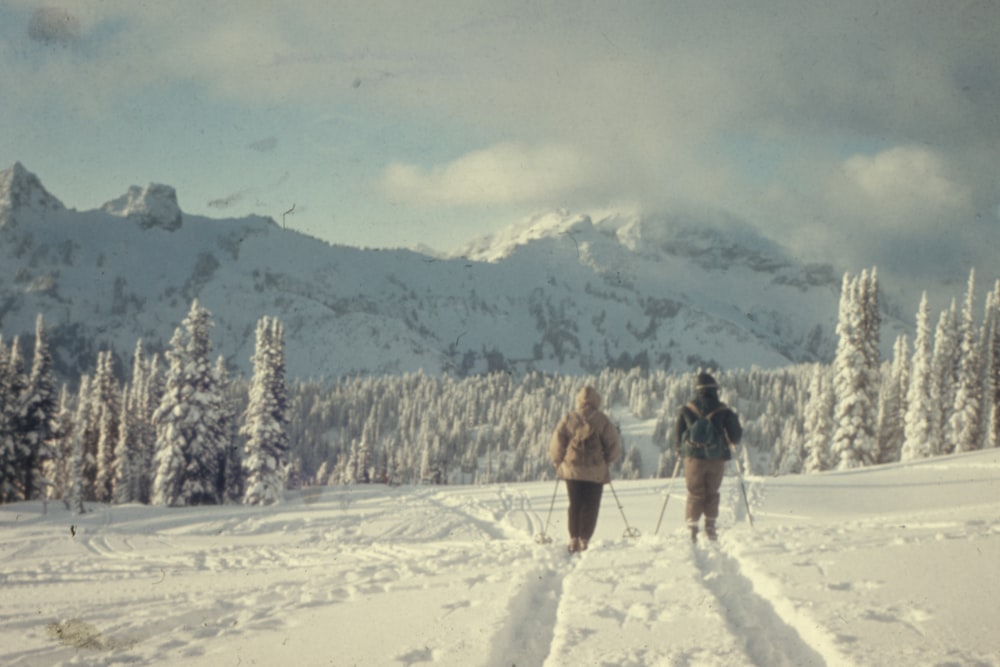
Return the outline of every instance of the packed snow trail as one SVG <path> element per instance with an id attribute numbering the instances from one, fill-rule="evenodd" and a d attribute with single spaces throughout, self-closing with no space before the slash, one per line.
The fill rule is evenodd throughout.
<path id="1" fill-rule="evenodd" d="M 727 625 L 734 636 L 741 640 L 752 663 L 760 667 L 816 667 L 843 663 L 841 656 L 834 650 L 827 648 L 825 654 L 810 645 L 798 630 L 803 626 L 792 615 L 783 616 L 777 612 L 776 607 L 788 607 L 762 595 L 755 589 L 753 581 L 742 574 L 740 563 L 714 545 L 693 547 L 692 554 L 705 586 L 714 595 L 723 611 Z"/>
<path id="2" fill-rule="evenodd" d="M 728 632 L 718 603 L 701 584 L 699 575 L 686 553 L 688 548 L 680 535 L 664 538 L 644 538 L 637 541 L 600 541 L 578 557 L 578 565 L 567 574 L 552 649 L 545 667 L 580 664 L 638 666 L 649 665 L 741 665 L 750 663 L 737 638 Z"/>

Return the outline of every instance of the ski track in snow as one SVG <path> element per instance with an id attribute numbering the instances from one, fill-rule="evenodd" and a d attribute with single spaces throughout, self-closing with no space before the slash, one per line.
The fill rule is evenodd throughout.
<path id="1" fill-rule="evenodd" d="M 694 546 L 692 554 L 705 586 L 717 599 L 730 630 L 743 644 L 750 660 L 759 667 L 806 667 L 839 664 L 849 665 L 834 649 L 811 645 L 803 631 L 809 622 L 796 612 L 790 602 L 778 596 L 765 596 L 756 590 L 753 579 L 742 573 L 740 563 L 716 545 Z M 792 613 L 781 614 L 789 609 Z"/>

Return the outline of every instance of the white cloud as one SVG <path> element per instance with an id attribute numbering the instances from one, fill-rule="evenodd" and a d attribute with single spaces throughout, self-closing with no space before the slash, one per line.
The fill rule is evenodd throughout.
<path id="1" fill-rule="evenodd" d="M 106 169 L 143 155 L 161 173 L 164 153 L 246 161 L 246 145 L 261 152 L 276 144 L 252 140 L 273 136 L 283 148 L 268 159 L 361 187 L 315 190 L 314 209 L 359 210 L 367 219 L 391 219 L 425 233 L 427 210 L 408 211 L 404 205 L 491 209 L 452 211 L 455 236 L 534 210 L 561 207 L 587 211 L 624 199 L 646 210 L 683 206 L 729 210 L 798 247 L 828 249 L 831 236 L 870 249 L 862 239 L 927 231 L 996 207 L 1000 82 L 995 31 L 1000 5 L 962 0 L 917 12 L 873 12 L 867 0 L 740 3 L 567 3 L 450 2 L 304 3 L 293 8 L 268 0 L 223 0 L 202 4 L 136 3 L 131 0 L 74 1 L 69 32 L 53 21 L 29 27 L 38 0 L 11 0 L 0 9 L 1 90 L 17 91 L 0 111 L 0 124 L 13 127 L 1 148 L 21 159 L 63 151 L 45 148 L 49 142 L 101 154 Z M 186 163 L 164 178 L 178 186 L 244 172 L 244 161 L 224 170 Z M 436 164 L 413 156 L 430 137 L 457 159 Z M 216 143 L 207 147 L 200 132 L 176 132 L 175 117 L 203 119 Z M 74 37 L 63 49 L 44 41 L 66 34 Z M 113 156 L 106 145 L 108 137 L 124 136 Z M 222 192 L 241 192 L 242 183 L 228 183 Z M 151 140 L 139 152 L 132 137 Z M 308 124 L 318 118 L 336 118 L 334 123 Z"/>
<path id="2" fill-rule="evenodd" d="M 899 146 L 871 156 L 856 155 L 843 162 L 842 171 L 846 197 L 857 200 L 856 204 L 879 213 L 883 220 L 914 224 L 924 221 L 941 223 L 940 215 L 966 210 L 971 206 L 971 194 L 969 188 L 951 179 L 944 159 L 924 147 L 910 146 Z"/>
<path id="3" fill-rule="evenodd" d="M 446 206 L 481 205 L 515 205 L 557 202 L 570 192 L 586 188 L 589 181 L 586 157 L 573 147 L 552 144 L 534 147 L 519 143 L 506 142 L 469 153 L 447 164 L 429 168 L 396 162 L 385 169 L 383 187 L 391 199 L 412 204 Z"/>

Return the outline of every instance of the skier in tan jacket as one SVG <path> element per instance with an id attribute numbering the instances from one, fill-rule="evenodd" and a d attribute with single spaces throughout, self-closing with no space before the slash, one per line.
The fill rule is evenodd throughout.
<path id="1" fill-rule="evenodd" d="M 584 386 L 576 397 L 577 410 L 569 413 L 561 419 L 551 439 L 550 455 L 559 479 L 565 480 L 569 499 L 568 522 L 570 541 L 569 552 L 585 551 L 596 527 L 604 484 L 610 483 L 609 464 L 618 459 L 621 453 L 620 437 L 617 430 L 605 413 L 601 412 L 601 397 L 592 386 Z"/>

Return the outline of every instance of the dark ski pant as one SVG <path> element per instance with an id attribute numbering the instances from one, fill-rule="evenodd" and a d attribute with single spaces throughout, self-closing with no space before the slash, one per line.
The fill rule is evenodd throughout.
<path id="1" fill-rule="evenodd" d="M 596 527 L 603 489 L 603 484 L 593 482 L 576 480 L 566 480 L 567 491 L 569 496 L 568 525 L 570 538 L 580 538 L 587 541 L 591 539 Z"/>
<path id="2" fill-rule="evenodd" d="M 726 461 L 722 459 L 714 459 L 710 460 L 687 457 L 684 463 L 686 488 L 687 489 L 686 520 L 689 526 L 696 526 L 704 514 L 706 521 L 706 525 L 714 525 L 719 513 L 720 497 L 719 491 L 724 477 Z"/>

